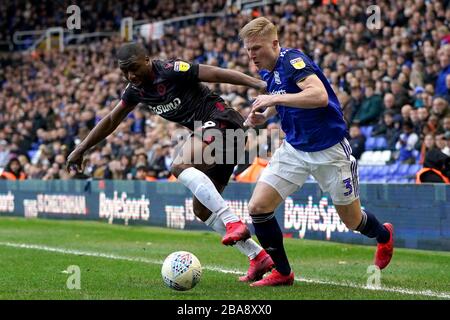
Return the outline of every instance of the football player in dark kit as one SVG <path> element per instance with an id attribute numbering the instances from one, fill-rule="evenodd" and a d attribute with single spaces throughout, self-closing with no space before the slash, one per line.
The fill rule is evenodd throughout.
<path id="1" fill-rule="evenodd" d="M 225 131 L 242 129 L 244 120 L 238 112 L 226 105 L 223 99 L 200 82 L 227 83 L 246 86 L 261 90 L 265 89 L 266 85 L 264 81 L 251 77 L 240 72 L 201 64 L 193 64 L 179 60 L 151 60 L 143 46 L 136 43 L 129 43 L 121 46 L 117 54 L 119 66 L 129 83 L 123 93 L 120 101 L 107 116 L 102 119 L 68 157 L 67 166 L 82 170 L 83 154 L 112 133 L 126 116 L 140 103 L 146 104 L 155 113 L 166 119 L 180 124 L 195 132 L 184 144 L 174 161 L 171 170 L 178 180 L 191 190 L 194 196 L 193 206 L 195 215 L 223 236 L 222 241 L 223 245 L 234 245 L 250 259 L 250 266 L 246 275 L 239 278 L 240 281 L 253 281 L 261 279 L 263 274 L 273 268 L 273 261 L 263 248 L 253 240 L 247 227 L 230 209 L 221 194 L 228 182 L 236 163 L 208 164 L 203 157 L 199 163 L 195 163 L 194 155 L 203 154 L 213 139 L 206 133 L 213 129 L 223 134 L 223 140 L 226 141 Z M 194 128 L 194 122 L 202 122 L 201 128 Z M 234 156 L 239 151 L 231 147 Z M 231 150 L 221 150 L 226 154 Z"/>

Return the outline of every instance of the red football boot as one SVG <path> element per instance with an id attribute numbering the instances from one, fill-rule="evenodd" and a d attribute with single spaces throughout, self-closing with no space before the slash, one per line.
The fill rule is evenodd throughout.
<path id="1" fill-rule="evenodd" d="M 380 268 L 380 269 L 384 269 L 390 262 L 393 254 L 394 248 L 394 229 L 392 224 L 390 223 L 386 223 L 384 224 L 383 224 L 389 232 L 390 234 L 390 238 L 388 242 L 384 243 L 378 243 L 377 246 L 377 250 L 375 254 L 374 264 Z"/>
<path id="2" fill-rule="evenodd" d="M 273 269 L 271 274 L 270 274 L 261 280 L 255 282 L 250 284 L 250 286 L 254 287 L 269 286 L 288 286 L 293 285 L 294 281 L 294 273 L 292 272 L 288 275 L 283 275 L 280 273 L 275 269 Z"/>
<path id="3" fill-rule="evenodd" d="M 226 224 L 226 233 L 223 237 L 222 240 L 222 244 L 227 245 L 233 245 L 238 241 L 245 240 L 251 237 L 250 231 L 249 230 L 245 224 L 241 221 L 236 221 L 238 222 L 231 222 Z"/>
<path id="4" fill-rule="evenodd" d="M 255 258 L 250 260 L 250 265 L 246 275 L 239 277 L 239 281 L 244 282 L 250 282 L 257 281 L 262 279 L 264 274 L 272 269 L 274 265 L 273 261 L 269 254 L 263 249 Z"/>

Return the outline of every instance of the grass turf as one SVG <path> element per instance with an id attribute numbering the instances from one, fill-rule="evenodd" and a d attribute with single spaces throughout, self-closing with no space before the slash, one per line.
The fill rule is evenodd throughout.
<path id="1" fill-rule="evenodd" d="M 370 275 L 366 270 L 372 262 L 375 246 L 364 246 L 309 240 L 285 239 L 285 246 L 297 279 L 305 281 L 297 281 L 290 287 L 251 288 L 246 284 L 237 282 L 238 273 L 244 274 L 249 261 L 234 248 L 222 246 L 218 235 L 210 232 L 185 231 L 151 227 L 111 225 L 100 222 L 49 220 L 0 217 L 0 299 L 183 299 L 256 300 L 279 299 L 285 300 L 320 299 L 436 299 L 450 298 L 450 253 L 444 252 L 414 250 L 397 248 L 390 266 L 381 272 L 382 290 L 369 290 L 364 288 Z M 190 251 L 198 257 L 204 268 L 200 283 L 191 291 L 178 292 L 165 287 L 160 274 L 161 263 L 169 253 L 180 250 Z M 69 290 L 65 285 L 70 274 L 63 272 L 71 265 L 79 266 L 81 273 L 81 290 Z M 31 248 L 16 247 L 20 244 L 35 245 Z M 99 254 L 110 254 L 106 257 L 93 256 Z M 63 250 L 78 250 L 64 254 Z"/>

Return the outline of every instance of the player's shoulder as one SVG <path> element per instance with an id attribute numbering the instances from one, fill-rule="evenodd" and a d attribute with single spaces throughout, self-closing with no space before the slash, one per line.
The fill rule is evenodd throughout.
<path id="1" fill-rule="evenodd" d="M 281 48 L 280 53 L 280 57 L 285 60 L 287 60 L 291 58 L 299 57 L 303 57 L 308 58 L 308 57 L 305 52 L 297 48 Z"/>
<path id="2" fill-rule="evenodd" d="M 153 60 L 153 64 L 155 68 L 157 74 L 161 76 L 182 73 L 186 72 L 190 70 L 194 64 L 181 59 L 171 59 L 169 60 Z"/>
<path id="3" fill-rule="evenodd" d="M 282 57 L 283 59 L 283 67 L 288 70 L 292 70 L 295 69 L 299 70 L 302 69 L 307 66 L 312 67 L 312 63 L 309 57 L 302 51 L 298 49 L 294 48 L 284 48 L 284 53 Z M 281 50 L 280 55 L 281 57 L 281 55 L 282 51 Z"/>
<path id="4" fill-rule="evenodd" d="M 154 69 L 157 73 L 161 73 L 169 71 L 173 71 L 175 61 L 174 59 L 166 60 L 162 60 L 154 59 L 156 60 L 152 60 L 152 65 Z"/>
<path id="5" fill-rule="evenodd" d="M 129 81 L 123 90 L 122 92 L 122 96 L 123 95 L 127 93 L 128 94 L 136 90 L 137 90 L 137 88 L 133 86 Z"/>

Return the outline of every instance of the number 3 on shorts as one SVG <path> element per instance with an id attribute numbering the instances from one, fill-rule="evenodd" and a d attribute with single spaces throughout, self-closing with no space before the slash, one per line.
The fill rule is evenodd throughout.
<path id="1" fill-rule="evenodd" d="M 351 182 L 351 178 L 346 178 L 348 179 L 344 179 L 343 182 L 345 186 L 345 187 L 348 191 L 344 193 L 344 196 L 348 196 L 352 194 L 353 190 L 353 188 Z"/>

